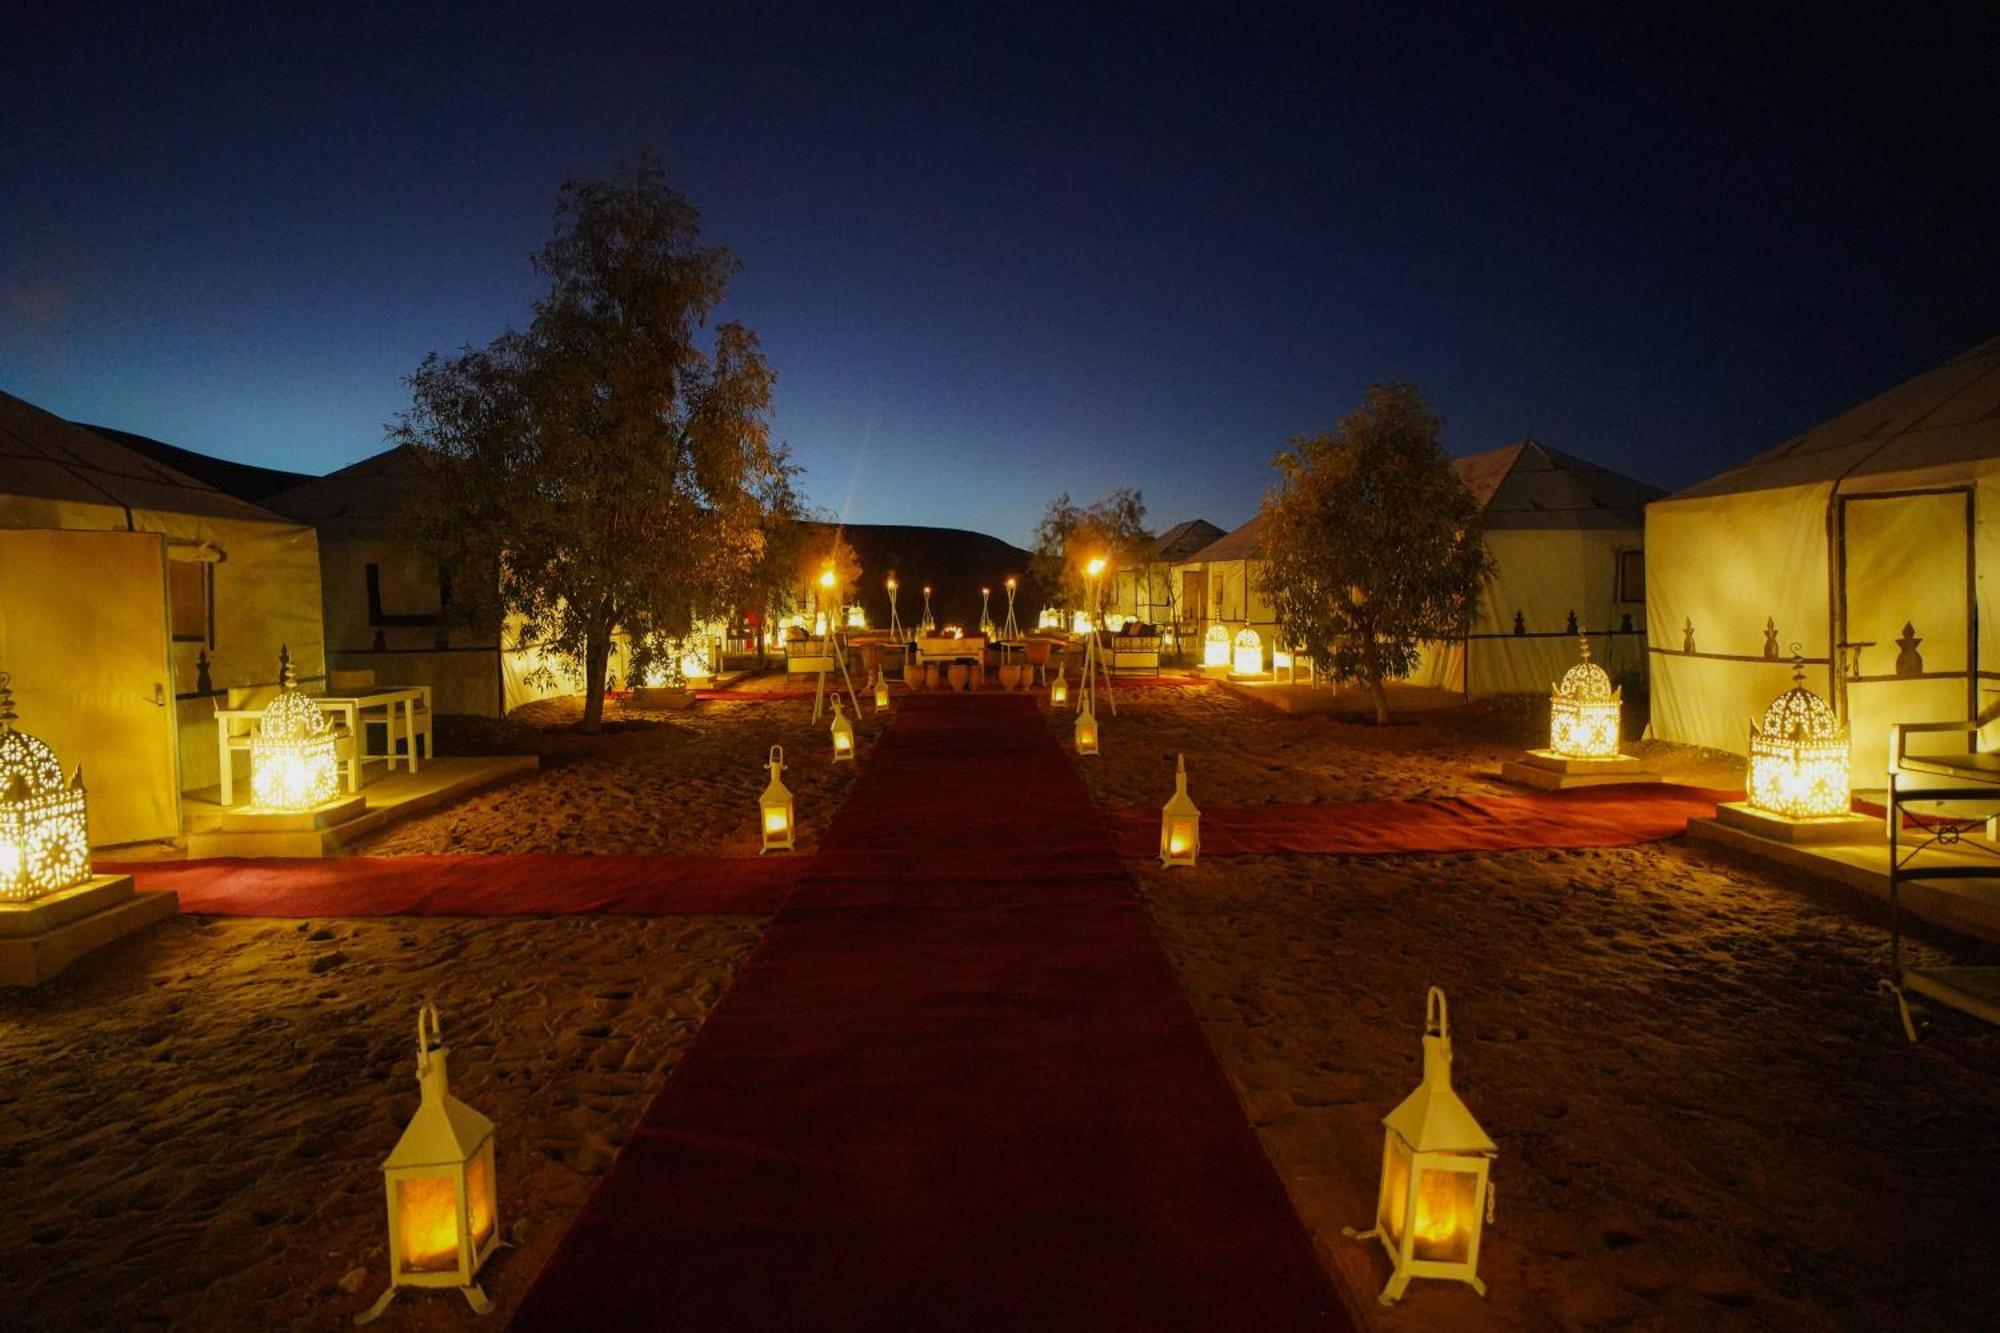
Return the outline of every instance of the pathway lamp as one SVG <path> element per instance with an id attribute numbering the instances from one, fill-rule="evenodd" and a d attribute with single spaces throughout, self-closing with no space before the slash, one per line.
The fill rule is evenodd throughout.
<path id="1" fill-rule="evenodd" d="M 831 735 L 834 762 L 853 762 L 855 758 L 855 738 L 853 726 L 843 711 L 839 694 L 833 696 L 833 719 L 831 725 Z"/>
<path id="2" fill-rule="evenodd" d="M 1768 706 L 1760 724 L 1751 727 L 1747 801 L 1753 808 L 1791 819 L 1848 815 L 1851 803 L 1849 737 L 1827 702 L 1805 686 L 1804 660 L 1794 644 L 1794 684 Z"/>
<path id="3" fill-rule="evenodd" d="M 770 781 L 760 797 L 762 852 L 773 850 L 791 850 L 794 846 L 795 805 L 792 794 L 782 781 L 781 774 L 784 767 L 782 746 L 774 745 L 769 752 Z"/>
<path id="4" fill-rule="evenodd" d="M 8 675 L 0 672 L 0 902 L 24 902 L 74 886 L 90 876 L 85 795 L 80 766 L 67 781 L 52 749 L 38 738 L 12 728 L 16 715 Z"/>
<path id="5" fill-rule="evenodd" d="M 1185 754 L 1177 756 L 1176 787 L 1173 795 L 1162 809 L 1160 854 L 1162 866 L 1195 866 L 1198 854 L 1200 813 L 1188 794 Z"/>
<path id="6" fill-rule="evenodd" d="M 270 811 L 304 812 L 334 799 L 337 789 L 336 734 L 316 702 L 298 690 L 288 648 L 281 646 L 279 682 L 281 690 L 265 709 L 251 743 L 252 802 L 255 807 Z"/>
<path id="7" fill-rule="evenodd" d="M 1217 622 L 1209 626 L 1204 639 L 1204 668 L 1227 670 L 1231 663 L 1231 639 L 1224 624 Z"/>
<path id="8" fill-rule="evenodd" d="M 1261 638 L 1255 630 L 1247 626 L 1234 637 L 1232 670 L 1234 674 L 1248 676 L 1262 674 L 1263 662 Z"/>
<path id="9" fill-rule="evenodd" d="M 1591 661 L 1587 637 L 1580 637 L 1580 660 L 1552 690 L 1550 751 L 1562 757 L 1582 759 L 1615 758 L 1620 755 L 1622 688 L 1614 687 L 1603 668 Z"/>
<path id="10" fill-rule="evenodd" d="M 499 1244 L 493 1122 L 450 1094 L 447 1076 L 448 1049 L 441 1044 L 437 1009 L 428 1002 L 419 1009 L 417 1074 L 421 1103 L 383 1166 L 387 1200 L 391 1286 L 354 1322 L 364 1324 L 379 1316 L 401 1287 L 458 1288 L 475 1311 L 484 1315 L 491 1307 L 475 1276 Z"/>
<path id="11" fill-rule="evenodd" d="M 1099 751 L 1098 725 L 1087 699 L 1078 712 L 1073 729 L 1075 749 L 1079 755 L 1097 755 Z"/>
<path id="12" fill-rule="evenodd" d="M 1385 1306 L 1399 1300 L 1412 1277 L 1465 1281 L 1483 1296 L 1486 1287 L 1476 1273 L 1483 1227 L 1491 1218 L 1493 1201 L 1489 1173 L 1497 1148 L 1450 1086 L 1451 1051 L 1445 995 L 1434 985 L 1428 992 L 1422 1083 L 1386 1119 L 1382 1175 L 1375 1226 L 1365 1232 L 1344 1229 L 1350 1237 L 1380 1239 L 1393 1264 L 1392 1276 L 1378 1298 Z"/>

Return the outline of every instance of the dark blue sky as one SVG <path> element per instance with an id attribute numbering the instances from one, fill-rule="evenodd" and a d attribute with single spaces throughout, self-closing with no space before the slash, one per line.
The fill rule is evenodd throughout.
<path id="1" fill-rule="evenodd" d="M 1415 379 L 1442 415 L 1454 454 L 1533 436 L 1669 487 L 1686 484 L 2000 330 L 2000 105 L 1991 89 L 1996 7 L 1836 21 L 1820 6 L 1777 19 L 1706 20 L 1329 6 L 1099 9 L 949 5 L 869 12 L 712 6 L 587 19 L 484 7 L 332 6 L 303 21 L 276 7 L 191 11 L 132 5 L 90 16 L 48 5 L 15 13 L 0 67 L 0 386 L 58 412 L 248 461 L 317 472 L 375 451 L 423 353 L 483 341 L 525 316 L 558 182 L 649 140 L 743 268 L 725 312 L 757 329 L 779 374 L 777 426 L 808 470 L 808 495 L 855 520 L 950 523 L 1022 541 L 1052 495 L 1142 486 L 1156 527 L 1198 514 L 1229 527 L 1250 516 L 1287 436 L 1332 426 L 1371 381 Z"/>

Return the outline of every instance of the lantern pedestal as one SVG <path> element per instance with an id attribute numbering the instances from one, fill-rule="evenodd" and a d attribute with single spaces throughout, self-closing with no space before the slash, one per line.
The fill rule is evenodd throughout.
<path id="1" fill-rule="evenodd" d="M 191 860 L 218 857 L 322 857 L 337 854 L 342 842 L 340 826 L 367 814 L 367 799 L 359 793 L 343 796 L 301 812 L 263 811 L 247 807 L 226 807 L 203 828 L 193 829 L 188 833 L 188 853 Z"/>
<path id="2" fill-rule="evenodd" d="M 1572 758 L 1546 750 L 1525 751 L 1519 759 L 1503 761 L 1501 775 L 1503 780 L 1543 791 L 1558 791 L 1587 786 L 1659 783 L 1660 775 L 1643 770 L 1640 759 L 1623 754 L 1600 758 Z"/>
<path id="3" fill-rule="evenodd" d="M 0 986 L 34 986 L 51 978 L 82 955 L 148 926 L 178 911 L 177 896 L 171 892 L 136 893 L 131 876 L 94 876 L 81 883 L 28 901 L 0 903 Z"/>
<path id="4" fill-rule="evenodd" d="M 1825 817 L 1793 818 L 1757 809 L 1743 801 L 1719 804 L 1713 822 L 1735 831 L 1782 843 L 1797 844 L 1841 843 L 1866 839 L 1879 842 L 1884 836 L 1881 818 L 1852 813 Z M 1691 821 L 1690 832 L 1695 824 L 1712 821 Z"/>

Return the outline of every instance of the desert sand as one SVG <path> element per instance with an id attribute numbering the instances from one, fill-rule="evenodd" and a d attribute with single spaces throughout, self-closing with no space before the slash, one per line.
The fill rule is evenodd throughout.
<path id="1" fill-rule="evenodd" d="M 2000 1168 L 2000 1032 L 1936 1008 L 1920 1045 L 1909 1046 L 1879 985 L 1888 961 L 1881 911 L 1840 890 L 1742 865 L 1674 842 L 1629 849 L 1382 858 L 1209 858 L 1192 871 L 1137 867 L 1145 903 L 1196 1010 L 1315 1238 L 1372 1327 L 1383 1329 L 1992 1328 L 2000 1311 L 1990 1280 Z M 1532 703 L 1497 703 L 1384 729 L 1316 717 L 1285 717 L 1226 694 L 1154 691 L 1121 696 L 1121 718 L 1104 723 L 1102 756 L 1077 762 L 1100 801 L 1157 806 L 1171 789 L 1173 752 L 1187 751 L 1197 803 L 1467 795 L 1505 790 L 1483 776 L 1542 724 Z M 1482 1265 L 1490 1297 L 1455 1284 L 1418 1282 L 1393 1310 L 1373 1302 L 1389 1268 L 1379 1247 L 1340 1235 L 1371 1222 L 1384 1116 L 1418 1081 L 1425 988 L 1434 983 L 1451 998 L 1457 1087 L 1499 1146 L 1496 1215 Z M 1663 746 L 1635 746 L 1657 768 L 1701 785 L 1736 786 L 1729 758 Z M 1925 960 L 2000 961 L 2000 950 L 1925 930 L 1916 948 Z"/>
<path id="2" fill-rule="evenodd" d="M 1877 909 L 1846 894 L 1673 843 L 1631 849 L 1384 858 L 1209 858 L 1193 871 L 1134 866 L 1142 897 L 1199 1018 L 1326 1258 L 1375 1329 L 1953 1328 L 1990 1325 L 2000 1032 L 1933 1009 L 1920 1046 L 1907 1045 L 1878 986 L 1887 948 Z M 498 1328 L 760 933 L 756 918 L 262 922 L 183 918 L 91 957 L 39 992 L 0 996 L 0 1281 L 23 1327 L 341 1328 L 386 1282 L 380 1164 L 414 1104 L 413 1011 L 429 995 L 442 1007 L 457 1092 L 499 1122 L 502 1229 L 513 1242 L 485 1270 Z M 802 703 L 705 703 L 686 713 L 613 708 L 605 736 L 577 736 L 575 701 L 550 701 L 503 723 L 441 719 L 443 749 L 540 753 L 545 770 L 387 831 L 365 851 L 545 851 L 733 855 L 753 850 L 764 747 L 786 745 L 808 846 L 831 818 L 852 775 L 818 760 L 826 735 Z M 1156 808 L 1170 790 L 1174 753 L 1187 752 L 1196 801 L 1347 800 L 1504 792 L 1491 773 L 1542 724 L 1534 700 L 1425 714 L 1382 729 L 1323 715 L 1288 717 L 1214 689 L 1122 691 L 1099 757 L 1077 761 L 1097 801 Z M 1425 986 L 1451 995 L 1458 1087 L 1500 1145 L 1485 1301 L 1452 1284 L 1418 1283 L 1393 1311 L 1373 1304 L 1387 1262 L 1339 1229 L 1370 1220 L 1383 1114 L 1416 1083 Z M 1638 746 L 1654 767 L 1701 786 L 1737 786 L 1738 761 L 1664 746 Z M 470 1326 L 455 1294 L 404 1296 L 382 1327 Z M 1920 931 L 1924 958 L 1992 962 L 2000 951 Z M 884 723 L 864 706 L 863 740 Z"/>

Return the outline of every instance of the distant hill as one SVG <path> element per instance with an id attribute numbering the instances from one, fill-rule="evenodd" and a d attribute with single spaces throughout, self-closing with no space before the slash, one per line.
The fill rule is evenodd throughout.
<path id="1" fill-rule="evenodd" d="M 1006 605 L 1004 581 L 1010 574 L 1022 579 L 1016 602 L 1017 617 L 1023 628 L 1031 628 L 1042 603 L 1042 594 L 1028 573 L 1029 552 L 989 535 L 959 529 L 906 525 L 851 524 L 837 528 L 858 555 L 863 572 L 859 581 L 861 600 L 871 627 L 887 626 L 889 609 L 885 580 L 893 572 L 901 583 L 900 612 L 905 625 L 914 626 L 922 611 L 922 587 L 927 583 L 933 588 L 932 607 L 937 624 L 958 623 L 970 631 L 978 624 L 981 586 L 991 588 L 990 611 L 996 623 L 1004 620 Z M 838 525 L 812 524 L 813 528 L 830 533 Z"/>

